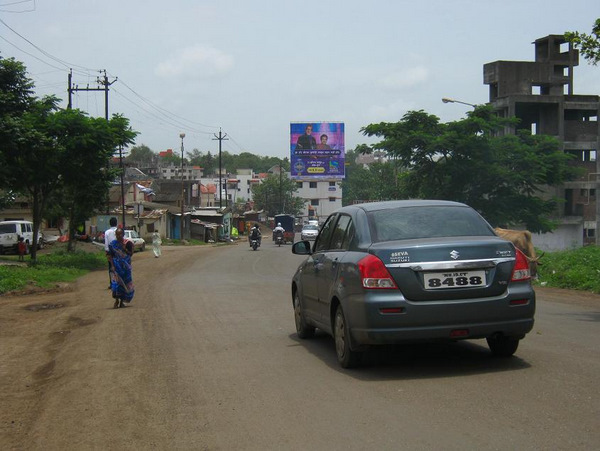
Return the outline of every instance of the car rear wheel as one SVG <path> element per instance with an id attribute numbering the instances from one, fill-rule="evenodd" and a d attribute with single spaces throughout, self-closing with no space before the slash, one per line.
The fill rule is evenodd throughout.
<path id="1" fill-rule="evenodd" d="M 302 339 L 309 338 L 313 337 L 315 332 L 315 328 L 307 324 L 304 314 L 301 300 L 297 289 L 294 295 L 294 309 L 295 323 L 298 337 Z"/>
<path id="2" fill-rule="evenodd" d="M 343 368 L 351 368 L 357 366 L 360 362 L 362 353 L 351 350 L 349 344 L 349 333 L 341 305 L 337 307 L 334 322 L 334 339 L 338 361 Z"/>
<path id="3" fill-rule="evenodd" d="M 520 339 L 501 335 L 497 336 L 487 337 L 487 342 L 489 347 L 491 351 L 494 356 L 503 357 L 509 357 L 513 355 L 516 351 L 518 347 Z"/>

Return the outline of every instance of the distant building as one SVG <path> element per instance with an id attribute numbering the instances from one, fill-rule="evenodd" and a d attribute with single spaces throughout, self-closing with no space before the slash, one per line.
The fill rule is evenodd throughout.
<path id="1" fill-rule="evenodd" d="M 600 134 L 598 118 L 600 114 L 600 97 L 596 95 L 574 95 L 573 68 L 579 64 L 579 52 L 566 42 L 562 35 L 550 35 L 535 41 L 535 62 L 511 61 L 497 61 L 484 65 L 484 83 L 489 85 L 489 102 L 502 117 L 515 116 L 521 120 L 517 128 L 530 130 L 534 134 L 542 134 L 554 136 L 562 142 L 564 152 L 576 156 L 572 164 L 585 170 L 585 175 L 577 180 L 547 191 L 546 195 L 563 199 L 556 212 L 556 216 L 559 226 L 554 232 L 535 236 L 535 246 L 547 250 L 566 249 L 588 244 L 598 244 L 598 224 L 600 220 L 600 198 L 597 193 L 600 170 L 597 153 L 600 146 Z M 506 133 L 515 133 L 515 129 L 508 129 Z"/>
<path id="2" fill-rule="evenodd" d="M 325 220 L 329 215 L 342 206 L 342 195 L 341 180 L 337 179 L 313 179 L 307 178 L 305 179 L 295 179 L 297 186 L 296 195 L 305 200 L 305 206 L 301 216 L 305 219 L 317 219 L 321 222 Z"/>

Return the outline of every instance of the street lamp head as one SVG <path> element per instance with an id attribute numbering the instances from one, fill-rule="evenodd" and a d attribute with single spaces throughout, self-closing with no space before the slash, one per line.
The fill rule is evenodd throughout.
<path id="1" fill-rule="evenodd" d="M 477 105 L 459 100 L 457 100 L 450 98 L 445 98 L 446 97 L 442 98 L 442 100 L 443 103 L 457 103 L 467 105 L 472 107 L 476 109 Z"/>
<path id="2" fill-rule="evenodd" d="M 179 135 L 181 139 L 185 138 L 186 134 L 185 136 L 185 133 L 181 132 L 183 133 L 179 133 L 181 134 Z"/>

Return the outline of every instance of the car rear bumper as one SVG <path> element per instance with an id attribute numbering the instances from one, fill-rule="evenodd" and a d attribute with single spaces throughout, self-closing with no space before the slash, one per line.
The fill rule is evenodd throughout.
<path id="1" fill-rule="evenodd" d="M 354 299 L 346 299 L 347 304 L 344 308 L 354 346 L 377 344 L 391 344 L 407 342 L 484 338 L 498 333 L 521 338 L 533 329 L 535 308 L 535 292 L 525 284 L 521 286 L 512 288 L 499 297 L 458 300 L 443 300 L 419 302 L 408 301 L 396 292 L 376 292 Z"/>
<path id="2" fill-rule="evenodd" d="M 405 327 L 393 329 L 361 329 L 355 328 L 351 329 L 351 335 L 355 345 L 366 345 L 393 344 L 411 342 L 436 341 L 445 340 L 475 339 L 488 337 L 498 333 L 511 337 L 522 338 L 533 329 L 534 318 L 514 321 L 473 324 L 460 324 L 432 327 Z"/>

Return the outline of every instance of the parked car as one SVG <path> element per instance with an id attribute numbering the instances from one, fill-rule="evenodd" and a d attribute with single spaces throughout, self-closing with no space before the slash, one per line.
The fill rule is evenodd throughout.
<path id="1" fill-rule="evenodd" d="M 125 230 L 124 233 L 124 238 L 129 240 L 133 242 L 134 246 L 134 252 L 135 250 L 144 251 L 145 249 L 145 240 L 139 236 L 137 232 L 133 230 Z"/>
<path id="2" fill-rule="evenodd" d="M 303 227 L 303 228 L 301 232 L 301 240 L 315 240 L 318 235 L 319 231 L 318 225 L 308 224 Z"/>
<path id="3" fill-rule="evenodd" d="M 29 247 L 33 241 L 33 223 L 29 221 L 17 220 L 10 221 L 0 221 L 0 254 L 10 251 L 17 252 L 18 237 L 23 237 L 26 244 Z M 44 244 L 44 235 L 39 231 L 37 239 L 38 243 L 36 248 L 41 249 Z"/>
<path id="4" fill-rule="evenodd" d="M 310 338 L 316 327 L 333 336 L 338 360 L 342 367 L 351 367 L 360 363 L 362 352 L 372 345 L 395 344 L 413 342 L 486 338 L 491 352 L 498 356 L 512 356 L 521 340 L 534 325 L 535 297 L 526 256 L 511 243 L 496 236 L 492 228 L 475 210 L 464 204 L 446 201 L 409 200 L 363 204 L 344 207 L 328 217 L 312 247 L 308 241 L 296 242 L 292 249 L 294 253 L 307 256 L 294 275 L 291 287 L 296 328 L 299 338 Z"/>

